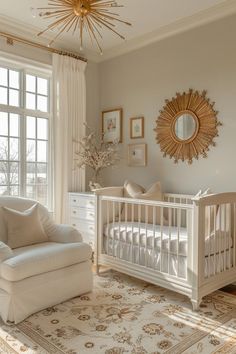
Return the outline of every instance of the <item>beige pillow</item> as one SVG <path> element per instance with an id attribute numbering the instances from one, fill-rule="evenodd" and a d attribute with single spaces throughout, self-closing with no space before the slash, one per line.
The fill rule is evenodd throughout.
<path id="1" fill-rule="evenodd" d="M 134 197 L 138 194 L 141 194 L 145 192 L 145 189 L 141 186 L 132 181 L 127 180 L 124 184 L 124 197 L 127 198 L 136 198 Z"/>
<path id="2" fill-rule="evenodd" d="M 124 186 L 127 196 L 125 197 L 130 197 L 136 199 L 150 200 L 157 201 L 162 201 L 163 198 L 160 181 L 155 183 L 145 192 L 144 188 L 130 181 L 127 189 L 127 185 Z M 127 221 L 138 221 L 142 222 L 153 223 L 153 209 L 152 205 L 147 208 L 143 205 L 139 208 L 137 204 L 133 207 L 133 220 L 132 217 L 132 209 L 131 204 L 127 204 L 127 213 L 124 207 L 122 211 L 122 221 L 126 220 L 125 216 L 127 215 Z M 155 224 L 161 224 L 161 211 L 159 207 L 154 208 L 156 212 L 155 219 Z M 165 226 L 166 221 L 163 216 L 163 223 Z M 140 219 L 139 216 L 139 209 L 140 211 Z"/>
<path id="3" fill-rule="evenodd" d="M 38 204 L 35 204 L 29 209 L 23 212 L 20 212 L 9 208 L 3 207 L 4 215 L 6 221 L 8 234 L 8 241 L 7 243 L 9 247 L 13 249 L 16 248 L 34 244 L 48 241 L 48 238 L 45 233 L 41 224 L 38 211 Z"/>

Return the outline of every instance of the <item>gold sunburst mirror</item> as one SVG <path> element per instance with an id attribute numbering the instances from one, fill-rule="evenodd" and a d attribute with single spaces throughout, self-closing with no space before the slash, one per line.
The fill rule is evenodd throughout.
<path id="1" fill-rule="evenodd" d="M 222 124 L 217 119 L 218 112 L 214 110 L 214 102 L 211 103 L 209 99 L 206 96 L 206 91 L 201 92 L 190 89 L 187 93 L 184 92 L 183 94 L 177 93 L 175 97 L 170 100 L 165 101 L 166 104 L 160 112 L 160 115 L 156 122 L 156 127 L 154 130 L 156 133 L 156 138 L 164 157 L 168 155 L 171 158 L 173 158 L 176 164 L 179 160 L 186 161 L 190 164 L 201 155 L 206 158 L 210 145 L 215 146 L 214 138 L 218 136 L 218 126 Z"/>

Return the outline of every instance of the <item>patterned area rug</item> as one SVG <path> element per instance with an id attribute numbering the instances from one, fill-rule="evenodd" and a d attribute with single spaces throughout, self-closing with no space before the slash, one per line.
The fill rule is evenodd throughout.
<path id="1" fill-rule="evenodd" d="M 190 302 L 186 297 L 164 289 L 112 271 L 104 272 L 100 277 L 95 276 L 95 287 L 93 293 L 76 298 L 54 307 L 49 308 L 34 315 L 16 326 L 7 326 L 2 323 L 0 327 L 0 352 L 5 354 L 22 353 L 30 354 L 34 353 L 41 354 L 49 353 L 62 354 L 123 354 L 127 353 L 136 354 L 157 354 L 161 353 L 172 354 L 199 354 L 229 354 L 236 353 L 236 297 L 232 295 L 218 291 L 204 298 L 199 312 L 192 312 Z"/>

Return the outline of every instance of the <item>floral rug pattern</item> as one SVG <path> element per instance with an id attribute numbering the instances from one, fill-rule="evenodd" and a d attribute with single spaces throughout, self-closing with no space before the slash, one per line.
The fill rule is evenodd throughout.
<path id="1" fill-rule="evenodd" d="M 162 288 L 113 271 L 108 271 L 99 276 L 95 276 L 94 292 L 90 293 L 37 313 L 18 325 L 7 326 L 1 322 L 0 331 L 0 353 L 9 354 L 22 353 L 31 354 L 35 353 L 40 354 L 52 353 L 57 354 L 127 354 L 183 354 L 231 354 L 236 353 L 236 297 L 232 295 L 218 291 L 204 298 L 199 312 L 193 312 L 189 298 Z"/>

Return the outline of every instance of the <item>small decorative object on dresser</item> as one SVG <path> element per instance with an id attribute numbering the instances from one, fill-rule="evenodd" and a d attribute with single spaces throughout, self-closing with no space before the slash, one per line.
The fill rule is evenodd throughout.
<path id="1" fill-rule="evenodd" d="M 128 147 L 128 165 L 131 166 L 139 167 L 146 166 L 147 162 L 147 144 L 129 144 Z"/>
<path id="2" fill-rule="evenodd" d="M 80 232 L 83 238 L 83 242 L 88 243 L 94 250 L 94 243 L 96 227 L 95 225 L 96 215 L 96 199 L 94 194 L 88 192 L 80 193 L 76 193 L 72 192 L 74 193 L 69 193 L 69 218 L 68 223 Z"/>
<path id="3" fill-rule="evenodd" d="M 134 118 L 130 118 L 130 138 L 133 139 L 144 138 L 144 117 L 138 117 Z"/>
<path id="4" fill-rule="evenodd" d="M 98 182 L 99 175 L 101 171 L 106 168 L 115 165 L 119 161 L 119 157 L 117 149 L 118 147 L 118 140 L 116 140 L 111 143 L 107 143 L 103 141 L 103 136 L 97 136 L 95 132 L 93 131 L 86 125 L 86 127 L 88 130 L 88 136 L 83 137 L 81 141 L 75 143 L 79 144 L 79 150 L 75 154 L 75 162 L 76 166 L 80 168 L 87 166 L 91 168 L 94 173 L 92 179 L 89 183 L 90 190 L 101 188 L 101 186 Z"/>
<path id="5" fill-rule="evenodd" d="M 118 141 L 120 144 L 122 141 L 122 113 L 123 113 L 122 109 L 114 109 L 112 110 L 103 111 L 102 114 L 102 133 L 104 138 L 104 142 L 109 143 L 113 143 L 111 142 Z"/>

